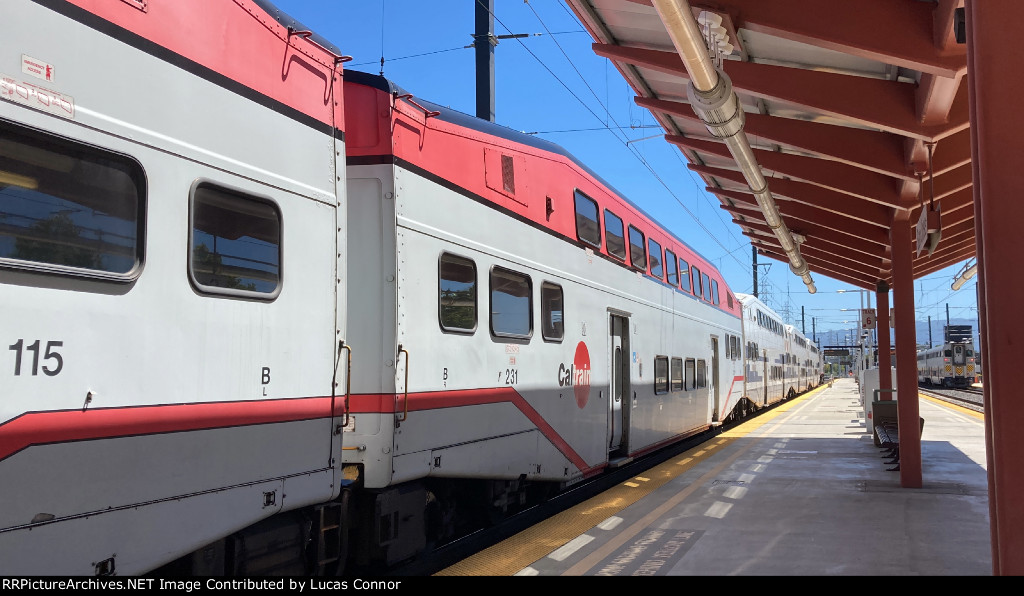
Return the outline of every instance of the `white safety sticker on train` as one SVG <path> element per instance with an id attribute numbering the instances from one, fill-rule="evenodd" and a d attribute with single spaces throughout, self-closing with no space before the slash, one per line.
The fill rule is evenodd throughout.
<path id="1" fill-rule="evenodd" d="M 54 81 L 55 69 L 53 65 L 24 54 L 22 54 L 22 73 L 50 82 Z"/>
<path id="2" fill-rule="evenodd" d="M 74 100 L 71 96 L 41 87 L 0 73 L 0 98 L 17 103 L 42 111 L 71 119 L 75 116 Z"/>

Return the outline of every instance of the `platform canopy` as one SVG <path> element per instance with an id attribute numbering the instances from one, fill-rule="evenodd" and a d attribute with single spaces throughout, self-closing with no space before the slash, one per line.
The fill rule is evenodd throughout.
<path id="1" fill-rule="evenodd" d="M 892 286 L 892 242 L 912 244 L 914 279 L 976 256 L 967 72 L 967 48 L 963 33 L 963 0 L 696 0 L 680 3 L 691 11 L 710 58 L 728 77 L 745 116 L 742 130 L 777 212 L 766 215 L 747 171 L 719 135 L 713 135 L 691 105 L 687 64 L 674 41 L 676 23 L 666 16 L 666 0 L 566 0 L 594 39 L 594 52 L 609 59 L 636 93 L 636 104 L 649 110 L 665 131 L 665 141 L 675 145 L 761 255 L 789 263 L 804 261 L 811 276 L 817 274 L 873 290 L 881 280 Z M 894 220 L 908 234 L 890 238 Z M 789 232 L 790 243 L 779 233 L 778 217 Z"/>

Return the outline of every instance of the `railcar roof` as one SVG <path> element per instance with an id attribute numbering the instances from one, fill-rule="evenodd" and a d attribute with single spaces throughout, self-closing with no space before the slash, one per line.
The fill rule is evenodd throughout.
<path id="1" fill-rule="evenodd" d="M 686 247 L 693 254 L 702 258 L 708 266 L 718 270 L 707 257 L 690 245 L 606 181 L 600 175 L 556 143 L 492 122 L 416 97 L 418 103 L 431 110 L 439 112 L 439 119 L 465 128 L 564 157 L 583 170 L 591 177 L 629 205 L 681 245 Z M 390 94 L 405 95 L 407 90 L 385 77 L 361 71 L 345 69 L 344 80 L 379 89 Z"/>

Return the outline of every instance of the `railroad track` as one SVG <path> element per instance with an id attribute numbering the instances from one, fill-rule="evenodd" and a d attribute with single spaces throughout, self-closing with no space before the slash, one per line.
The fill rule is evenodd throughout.
<path id="1" fill-rule="evenodd" d="M 939 400 L 945 401 L 980 412 L 984 412 L 982 389 L 978 388 L 956 389 L 947 389 L 933 386 L 919 385 L 919 392 Z"/>

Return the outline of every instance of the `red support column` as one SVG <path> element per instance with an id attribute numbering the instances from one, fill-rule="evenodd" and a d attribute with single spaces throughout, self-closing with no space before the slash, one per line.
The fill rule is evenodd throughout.
<path id="1" fill-rule="evenodd" d="M 893 389 L 891 369 L 891 348 L 889 328 L 890 324 L 889 311 L 889 288 L 887 282 L 881 281 L 877 283 L 876 296 L 877 313 L 876 318 L 876 330 L 878 355 L 877 364 L 879 371 L 879 378 L 880 400 L 892 400 L 892 394 L 889 390 Z"/>
<path id="2" fill-rule="evenodd" d="M 1024 575 L 1024 466 L 1024 445 L 1019 436 L 1024 417 L 1024 406 L 1019 399 L 1019 343 L 1024 334 L 1024 317 L 1020 317 L 1020 297 L 1024 289 L 1024 279 L 1019 272 L 1022 254 L 1021 234 L 1024 223 L 1024 180 L 1018 148 L 1024 131 L 1024 118 L 1016 105 L 1024 95 L 1024 55 L 1012 49 L 1024 16 L 1024 3 L 1017 0 L 966 0 L 968 61 L 977 246 L 980 320 L 984 374 L 986 441 L 988 453 L 989 497 L 993 547 L 993 572 L 998 575 Z"/>
<path id="3" fill-rule="evenodd" d="M 922 488 L 922 473 L 917 372 L 916 330 L 913 289 L 913 257 L 911 240 L 913 227 L 907 220 L 894 218 L 891 229 L 891 241 L 893 260 L 894 303 L 897 388 L 901 486 L 905 488 Z"/>

